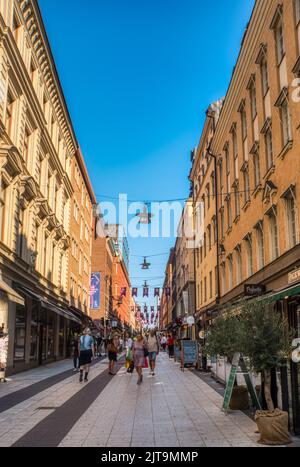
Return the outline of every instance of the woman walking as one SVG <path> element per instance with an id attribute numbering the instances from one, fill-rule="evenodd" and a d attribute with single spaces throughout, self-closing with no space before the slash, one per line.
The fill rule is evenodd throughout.
<path id="1" fill-rule="evenodd" d="M 113 376 L 116 374 L 113 372 L 115 364 L 117 361 L 117 357 L 118 353 L 119 345 L 118 337 L 116 336 L 112 339 L 111 339 L 107 347 L 108 352 L 109 364 L 109 374 Z"/>
<path id="2" fill-rule="evenodd" d="M 169 356 L 170 359 L 174 357 L 174 339 L 172 335 L 173 334 L 169 334 L 168 340 L 167 341 Z"/>
<path id="3" fill-rule="evenodd" d="M 151 330 L 148 339 L 148 345 L 149 359 L 150 369 L 152 376 L 155 376 L 155 371 L 156 359 L 159 352 L 159 345 L 157 336 L 155 330 Z"/>
<path id="4" fill-rule="evenodd" d="M 138 374 L 138 380 L 136 384 L 141 385 L 143 378 L 142 370 L 144 366 L 145 362 L 145 358 L 148 351 L 146 342 L 145 342 L 142 334 L 139 334 L 136 339 L 136 340 L 133 345 L 133 351 L 134 363 L 136 370 Z"/>
<path id="5" fill-rule="evenodd" d="M 80 373 L 79 382 L 83 382 L 83 374 L 84 372 L 84 382 L 88 382 L 88 376 L 92 359 L 95 355 L 94 340 L 91 335 L 91 331 L 89 328 L 85 328 L 81 337 L 80 337 L 78 346 L 79 348 L 79 359 Z"/>

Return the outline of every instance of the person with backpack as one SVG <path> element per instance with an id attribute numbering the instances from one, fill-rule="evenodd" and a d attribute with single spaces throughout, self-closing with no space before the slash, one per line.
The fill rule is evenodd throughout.
<path id="1" fill-rule="evenodd" d="M 91 331 L 89 328 L 85 328 L 79 340 L 78 349 L 79 347 L 79 361 L 80 371 L 79 382 L 81 383 L 83 380 L 83 372 L 84 374 L 84 382 L 88 382 L 88 376 L 92 360 L 95 356 L 95 351 L 94 340 L 91 335 Z"/>
<path id="2" fill-rule="evenodd" d="M 159 353 L 159 344 L 157 336 L 155 330 L 151 330 L 148 339 L 148 345 L 149 359 L 150 371 L 153 377 L 154 375 L 155 377 L 155 372 L 156 360 L 157 356 Z"/>

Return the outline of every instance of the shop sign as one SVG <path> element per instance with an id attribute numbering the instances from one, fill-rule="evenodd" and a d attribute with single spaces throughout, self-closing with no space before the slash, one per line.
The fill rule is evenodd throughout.
<path id="1" fill-rule="evenodd" d="M 265 292 L 266 294 L 266 287 L 265 285 L 253 284 L 246 284 L 245 287 L 244 292 L 246 296 L 259 296 L 264 294 Z"/>
<path id="2" fill-rule="evenodd" d="M 290 272 L 288 278 L 288 282 L 289 284 L 293 284 L 300 281 L 300 269 Z"/>

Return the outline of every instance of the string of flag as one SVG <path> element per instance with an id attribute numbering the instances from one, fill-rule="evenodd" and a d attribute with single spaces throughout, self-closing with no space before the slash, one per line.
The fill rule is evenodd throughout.
<path id="1" fill-rule="evenodd" d="M 170 297 L 171 295 L 171 288 L 169 287 L 165 287 L 161 289 L 160 287 L 155 287 L 154 290 L 154 298 L 159 297 L 160 297 L 161 293 L 162 292 L 166 297 Z M 147 286 L 142 288 L 142 294 L 143 298 L 148 298 L 150 295 L 150 287 Z M 133 287 L 131 291 L 131 295 L 134 299 L 134 297 L 138 297 L 139 292 L 139 288 L 137 287 Z M 122 287 L 121 290 L 120 296 L 125 298 L 127 295 L 127 287 Z"/>

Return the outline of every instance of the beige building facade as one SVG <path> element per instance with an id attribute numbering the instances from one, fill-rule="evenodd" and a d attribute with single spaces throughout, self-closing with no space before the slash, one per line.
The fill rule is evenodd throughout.
<path id="1" fill-rule="evenodd" d="M 219 299 L 218 242 L 217 215 L 219 198 L 216 194 L 217 190 L 216 181 L 217 160 L 210 151 L 210 148 L 222 107 L 223 100 L 220 100 L 210 105 L 206 113 L 206 117 L 202 133 L 198 147 L 192 153 L 192 166 L 190 177 L 193 195 L 193 207 L 195 231 L 195 247 L 194 251 L 195 279 L 196 305 L 195 304 L 196 320 L 199 331 L 205 327 L 207 321 L 211 319 Z"/>
<path id="2" fill-rule="evenodd" d="M 24 1 L 2 0 L 0 4 L 0 180 L 0 323 L 9 335 L 8 372 L 15 372 L 65 357 L 70 351 L 70 340 L 73 332 L 81 326 L 82 320 L 70 310 L 70 257 L 72 221 L 75 189 L 72 174 L 75 161 L 79 159 L 78 145 L 66 105 L 38 5 L 35 0 Z M 85 252 L 90 252 L 91 240 L 91 204 L 93 200 L 92 191 L 87 187 L 88 206 L 85 217 L 89 224 L 89 234 Z M 88 293 L 88 274 L 82 284 Z"/>
<path id="3" fill-rule="evenodd" d="M 300 198 L 299 194 L 300 186 L 300 112 L 299 89 L 300 55 L 300 2 L 296 0 L 273 1 L 257 0 L 244 38 L 239 56 L 212 142 L 211 151 L 218 159 L 217 181 L 220 204 L 218 208 L 220 281 L 220 306 L 233 303 L 243 297 L 249 298 L 258 293 L 265 294 L 274 301 L 274 312 L 283 312 L 296 335 L 300 337 L 300 238 Z M 290 412 L 290 420 L 295 432 L 300 434 L 300 375 L 299 366 L 292 363 L 281 374 L 279 387 L 278 405 Z"/>

